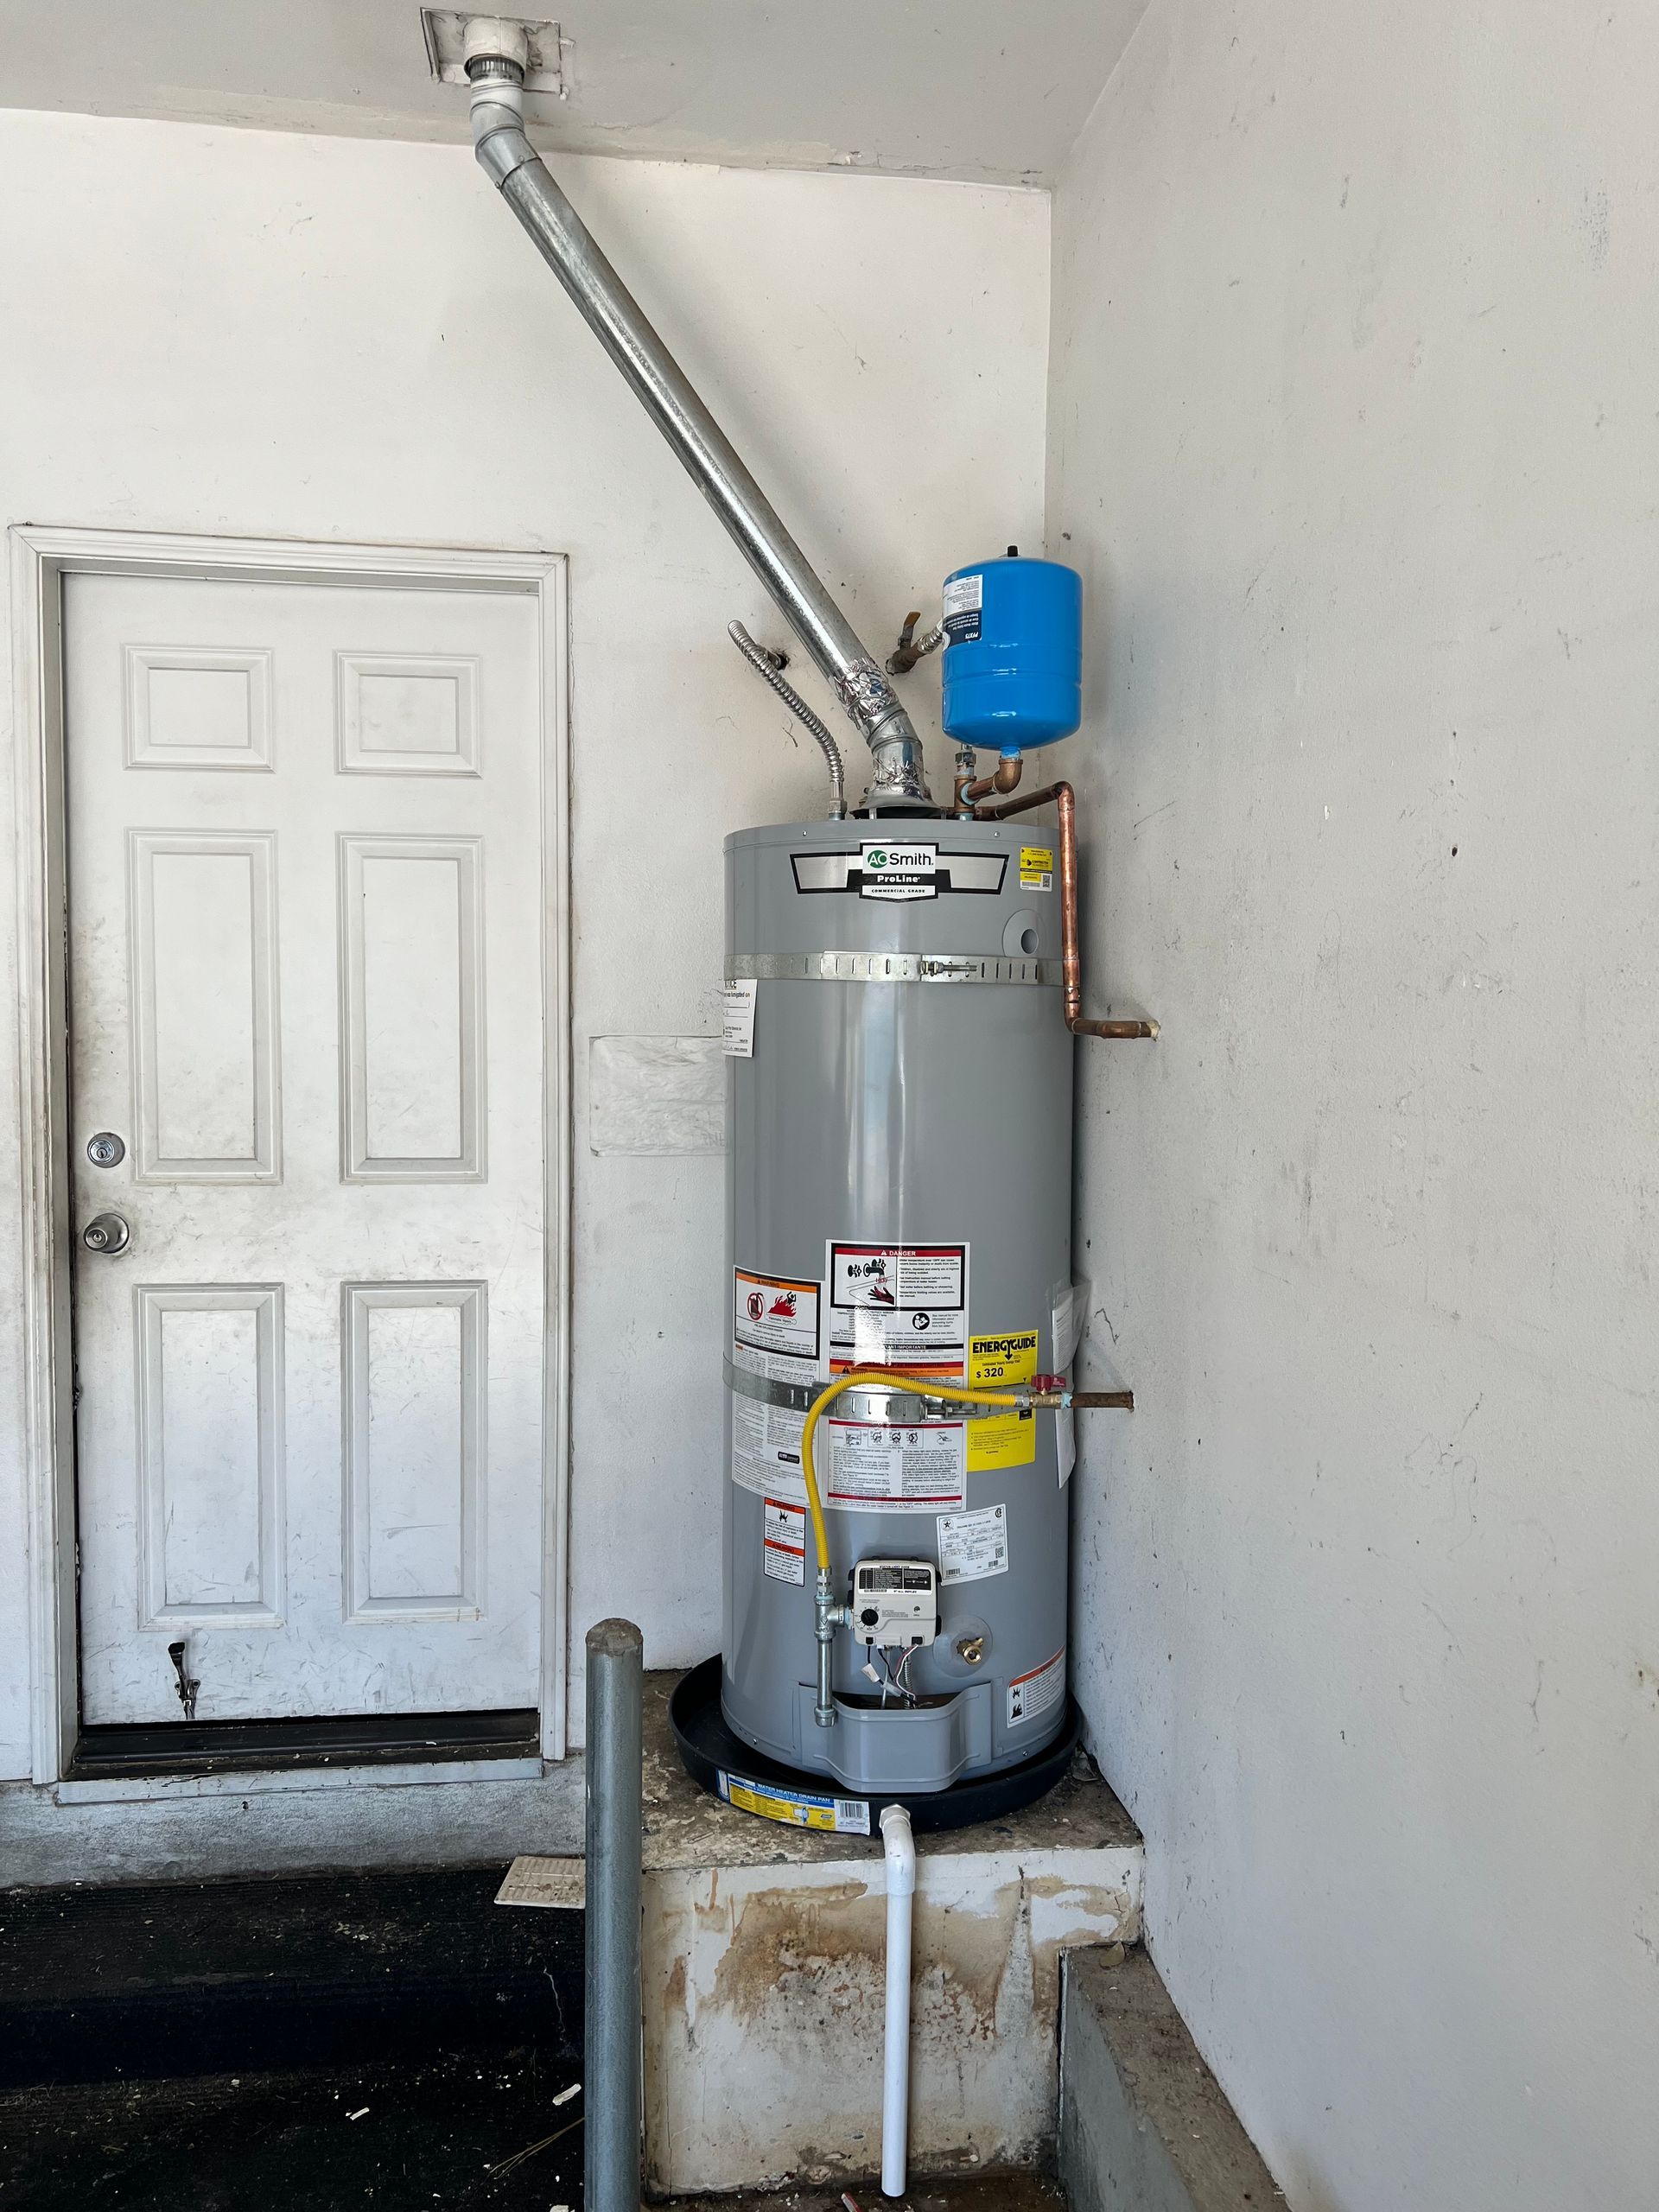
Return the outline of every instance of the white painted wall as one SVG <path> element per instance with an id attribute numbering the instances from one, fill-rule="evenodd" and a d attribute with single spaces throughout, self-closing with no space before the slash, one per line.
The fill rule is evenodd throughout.
<path id="1" fill-rule="evenodd" d="M 1299 0 L 1155 0 L 1081 143 L 1056 200 L 1049 543 L 1085 569 L 1096 637 L 1086 733 L 1071 747 L 1090 849 L 1090 995 L 1148 1005 L 1166 1025 L 1158 1046 L 1087 1050 L 1081 1206 L 1103 1347 L 1138 1390 L 1133 1422 L 1090 1427 L 1079 1479 L 1078 1676 L 1101 1755 L 1147 1834 L 1149 1938 L 1173 1992 L 1299 2212 L 1611 2212 L 1654 2202 L 1659 2158 L 1659 1440 L 1655 1233 L 1659 1225 L 1659 745 L 1656 745 L 1659 321 L 1659 17 L 1516 0 L 1347 10 Z"/>
<path id="2" fill-rule="evenodd" d="M 546 547 L 571 556 L 577 1102 L 572 1626 L 620 1610 L 643 1622 L 650 1664 L 689 1662 L 717 1643 L 721 1206 L 718 1158 L 594 1158 L 585 1144 L 588 1038 L 715 1029 L 723 833 L 817 806 L 819 772 L 724 637 L 732 614 L 776 635 L 758 587 L 464 149 L 10 112 L 0 116 L 0 480 L 5 519 L 246 534 Z M 1048 208 L 1042 196 L 995 188 L 582 161 L 559 165 L 574 197 L 866 632 L 877 642 L 976 550 L 1041 534 Z M 0 1045 L 0 1777 L 28 1771 L 25 1523 L 20 1484 L 15 1028 L 8 1011 Z M 10 899 L 0 904 L 9 1008 L 16 975 Z M 10 759 L 0 764 L 1 850 L 11 852 Z M 0 669 L 10 753 L 10 668 Z"/>

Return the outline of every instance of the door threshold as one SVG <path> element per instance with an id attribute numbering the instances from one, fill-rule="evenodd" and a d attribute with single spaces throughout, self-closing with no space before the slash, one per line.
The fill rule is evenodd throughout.
<path id="1" fill-rule="evenodd" d="M 532 1759 L 539 1758 L 539 1715 L 532 1707 L 480 1712 L 241 1721 L 83 1725 L 62 1780 L 68 1783 L 316 1769 Z"/>

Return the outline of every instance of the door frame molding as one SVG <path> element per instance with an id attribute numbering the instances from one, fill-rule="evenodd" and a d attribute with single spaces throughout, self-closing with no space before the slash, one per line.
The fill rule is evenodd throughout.
<path id="1" fill-rule="evenodd" d="M 16 792 L 24 1350 L 24 1475 L 28 1522 L 32 1778 L 38 1784 L 57 1783 L 67 1770 L 79 1726 L 72 1363 L 71 1245 L 67 1006 L 67 892 L 66 855 L 62 580 L 77 574 L 474 590 L 531 596 L 537 604 L 543 782 L 545 1283 L 542 1649 L 539 1702 L 542 1758 L 562 1760 L 567 1751 L 571 1177 L 569 891 L 569 672 L 567 556 L 542 551 L 232 537 L 22 524 L 9 529 L 16 744 Z"/>

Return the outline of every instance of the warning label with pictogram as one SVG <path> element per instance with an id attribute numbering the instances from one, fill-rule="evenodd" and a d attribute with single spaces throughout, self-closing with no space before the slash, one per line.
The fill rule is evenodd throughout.
<path id="1" fill-rule="evenodd" d="M 828 1370 L 833 1376 L 857 1365 L 885 1365 L 961 1380 L 966 1371 L 969 1268 L 969 1246 L 963 1243 L 915 1245 L 830 1243 L 825 1260 L 829 1300 Z"/>
<path id="2" fill-rule="evenodd" d="M 764 1498 L 763 1549 L 764 1573 L 766 1578 L 801 1586 L 805 1580 L 805 1508 L 802 1505 L 769 1497 Z"/>
<path id="3" fill-rule="evenodd" d="M 1007 1725 L 1011 1727 L 1027 1722 L 1052 1708 L 1064 1695 L 1065 1681 L 1065 1652 L 1064 1648 L 1047 1662 L 1009 1681 L 1007 1690 Z"/>
<path id="4" fill-rule="evenodd" d="M 823 1503 L 830 1509 L 889 1513 L 937 1513 L 959 1509 L 964 1502 L 965 1422 L 923 1422 L 907 1427 L 830 1418 L 823 1424 L 830 1437 L 828 1479 L 823 1482 Z"/>
<path id="5" fill-rule="evenodd" d="M 809 1384 L 818 1377 L 823 1348 L 820 1341 L 821 1286 L 818 1282 L 778 1277 L 740 1268 L 734 1270 L 733 1314 L 733 1366 L 771 1380 Z"/>

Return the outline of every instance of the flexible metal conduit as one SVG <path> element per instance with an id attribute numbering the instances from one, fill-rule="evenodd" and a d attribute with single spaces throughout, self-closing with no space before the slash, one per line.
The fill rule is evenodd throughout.
<path id="1" fill-rule="evenodd" d="M 832 787 L 831 818 L 838 820 L 845 817 L 844 769 L 840 751 L 832 733 L 784 677 L 781 670 L 787 664 L 785 657 L 755 643 L 741 622 L 734 620 L 728 624 L 728 633 L 738 650 L 813 736 L 824 754 Z"/>
<path id="2" fill-rule="evenodd" d="M 501 51 L 474 53 L 467 66 L 473 82 L 472 121 L 477 158 L 724 524 L 869 745 L 875 764 L 868 798 L 874 804 L 927 804 L 922 745 L 889 683 L 524 135 L 522 118 L 522 58 L 512 52 L 512 27 L 502 25 Z"/>

